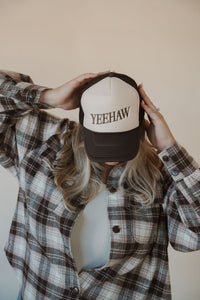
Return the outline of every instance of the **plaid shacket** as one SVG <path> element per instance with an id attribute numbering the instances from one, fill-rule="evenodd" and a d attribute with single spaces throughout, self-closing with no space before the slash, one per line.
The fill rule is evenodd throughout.
<path id="1" fill-rule="evenodd" d="M 163 163 L 161 169 L 165 179 L 157 184 L 157 191 L 152 204 L 146 208 L 132 198 L 124 195 L 122 189 L 118 187 L 118 181 L 121 171 L 120 167 L 114 167 L 109 175 L 107 185 L 107 191 L 108 214 L 111 232 L 111 247 L 109 260 L 103 267 L 86 270 L 83 268 L 78 274 L 72 254 L 70 243 L 70 235 L 72 227 L 83 206 L 77 198 L 77 213 L 71 213 L 66 209 L 61 192 L 56 187 L 50 166 L 55 159 L 57 153 L 63 145 L 62 135 L 70 128 L 70 120 L 66 118 L 61 119 L 45 111 L 53 107 L 39 102 L 41 94 L 47 87 L 34 84 L 30 76 L 15 72 L 4 70 L 0 70 L 0 164 L 18 178 L 19 186 L 19 192 L 16 206 L 5 251 L 9 262 L 16 272 L 20 285 L 22 300 L 58 300 L 71 299 L 104 300 L 108 299 L 117 300 L 129 299 L 140 300 L 151 300 L 171 299 L 171 295 L 167 249 L 169 241 L 173 248 L 179 251 L 186 252 L 200 249 L 200 172 L 199 165 L 178 142 L 158 154 Z"/>

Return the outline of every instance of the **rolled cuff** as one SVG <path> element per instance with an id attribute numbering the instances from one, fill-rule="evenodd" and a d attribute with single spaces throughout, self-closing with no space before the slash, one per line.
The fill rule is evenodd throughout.
<path id="1" fill-rule="evenodd" d="M 37 107 L 43 109 L 49 109 L 54 108 L 53 106 L 40 102 L 41 93 L 45 90 L 53 89 L 48 87 L 35 84 L 31 84 L 26 82 L 21 82 L 17 84 L 17 88 L 18 88 L 14 97 L 20 101 L 27 103 L 25 104 L 29 104 L 33 107 Z"/>
<path id="2" fill-rule="evenodd" d="M 192 156 L 190 156 L 186 149 L 177 142 L 176 141 L 173 145 L 165 149 L 158 154 L 159 157 L 171 175 L 174 181 L 178 181 L 190 175 L 197 170 L 200 166 L 194 159 Z"/>

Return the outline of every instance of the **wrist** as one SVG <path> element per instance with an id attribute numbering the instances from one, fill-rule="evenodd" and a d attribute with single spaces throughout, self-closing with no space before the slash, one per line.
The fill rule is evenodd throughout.
<path id="1" fill-rule="evenodd" d="M 160 149 L 158 150 L 163 151 L 174 145 L 176 142 L 175 138 L 172 139 L 167 142 L 161 147 L 160 148 Z"/>
<path id="2" fill-rule="evenodd" d="M 55 107 L 55 102 L 53 90 L 51 87 L 50 89 L 48 89 L 44 90 L 41 94 L 40 99 L 39 101 L 42 103 L 52 106 L 54 109 Z"/>

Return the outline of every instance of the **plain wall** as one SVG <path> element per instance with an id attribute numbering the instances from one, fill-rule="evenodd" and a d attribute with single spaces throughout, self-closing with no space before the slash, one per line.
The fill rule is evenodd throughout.
<path id="1" fill-rule="evenodd" d="M 155 105 L 160 107 L 161 111 L 178 142 L 183 145 L 196 160 L 200 163 L 200 133 L 199 128 L 200 96 L 200 1 L 196 0 L 153 0 L 149 1 L 141 0 L 136 1 L 132 0 L 37 0 L 33 1 L 17 0 L 0 0 L 0 69 L 6 69 L 30 75 L 35 83 L 54 88 L 83 73 L 104 71 L 109 69 L 118 72 L 125 73 L 135 79 L 138 84 L 142 82 L 145 90 Z M 0 166 L 0 195 L 1 199 L 0 226 L 0 300 L 12 300 L 17 298 L 18 288 L 15 275 L 6 258 L 3 250 L 8 234 L 17 198 L 18 188 L 17 180 Z M 169 246 L 169 252 L 171 280 L 173 300 L 200 300 L 200 251 L 185 253 L 175 251 Z M 53 114 L 78 120 L 78 109 L 69 112 L 58 109 L 52 109 Z"/>

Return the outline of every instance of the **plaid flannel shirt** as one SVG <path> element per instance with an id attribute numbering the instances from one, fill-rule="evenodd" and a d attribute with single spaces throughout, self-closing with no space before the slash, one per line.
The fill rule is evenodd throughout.
<path id="1" fill-rule="evenodd" d="M 71 121 L 67 118 L 61 119 L 52 115 L 46 110 L 53 107 L 39 102 L 41 94 L 47 87 L 34 84 L 30 76 L 15 72 L 4 70 L 0 70 L 0 161 L 2 166 L 18 178 L 19 190 L 15 211 L 11 225 L 8 240 L 5 246 L 5 251 L 8 261 L 15 271 L 20 284 L 22 299 L 28 300 L 87 299 L 95 300 L 116 299 L 152 300 L 171 299 L 170 279 L 169 277 L 167 248 L 169 241 L 173 248 L 179 251 L 186 252 L 200 249 L 200 170 L 198 164 L 178 142 L 158 154 L 162 162 L 162 172 L 165 179 L 158 183 L 154 201 L 149 207 L 144 207 L 131 197 L 124 196 L 122 188 L 118 188 L 118 180 L 122 170 L 118 166 L 114 167 L 108 177 L 107 188 L 108 213 L 111 232 L 111 245 L 110 256 L 107 264 L 101 267 L 92 269 L 82 269 L 78 274 L 72 254 L 70 244 L 70 235 L 72 227 L 79 213 L 84 207 L 77 198 L 77 213 L 69 213 L 65 206 L 62 195 L 56 186 L 50 166 L 63 145 L 62 134 L 69 129 Z"/>

